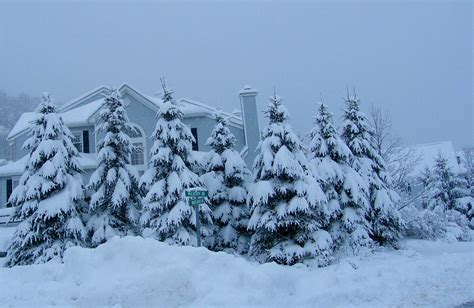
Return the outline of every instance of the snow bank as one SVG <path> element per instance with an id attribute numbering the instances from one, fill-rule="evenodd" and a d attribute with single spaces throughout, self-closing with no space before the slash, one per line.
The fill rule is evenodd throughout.
<path id="1" fill-rule="evenodd" d="M 447 307 L 463 303 L 474 299 L 474 290 L 472 280 L 474 276 L 473 243 L 459 243 L 451 244 L 422 241 L 408 241 L 404 250 L 394 252 L 382 251 L 363 258 L 343 259 L 339 264 L 320 269 L 301 266 L 285 267 L 273 263 L 261 265 L 224 253 L 212 253 L 203 248 L 169 246 L 151 239 L 135 237 L 115 238 L 93 250 L 74 247 L 66 252 L 64 265 L 53 263 L 8 269 L 0 267 L 0 283 L 2 287 L 0 305 L 74 305 L 85 306 L 112 305 L 135 306 L 239 306 L 259 305 L 272 306 L 317 306 L 322 307 L 355 306 L 373 307 L 388 306 L 414 306 Z"/>

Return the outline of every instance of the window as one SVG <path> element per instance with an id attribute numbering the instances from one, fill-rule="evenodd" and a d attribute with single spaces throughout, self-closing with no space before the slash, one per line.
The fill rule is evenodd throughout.
<path id="1" fill-rule="evenodd" d="M 125 131 L 130 138 L 132 149 L 130 156 L 130 163 L 135 167 L 141 177 L 142 173 L 143 174 L 146 169 L 146 143 L 145 134 L 143 130 L 139 125 L 133 123 L 131 124 L 135 129 Z"/>
<path id="2" fill-rule="evenodd" d="M 6 201 L 7 203 L 12 193 L 13 189 L 13 183 L 12 179 L 7 179 L 6 182 Z"/>
<path id="3" fill-rule="evenodd" d="M 84 130 L 83 132 L 82 130 L 83 140 L 83 153 L 90 153 L 89 148 L 89 134 L 88 130 Z"/>
<path id="4" fill-rule="evenodd" d="M 132 143 L 132 145 L 133 147 L 131 155 L 131 164 L 134 165 L 143 165 L 144 163 L 144 150 L 143 143 L 141 142 L 136 142 Z"/>
<path id="5" fill-rule="evenodd" d="M 191 132 L 194 138 L 194 142 L 192 144 L 192 150 L 195 151 L 199 151 L 198 140 L 197 128 L 191 128 Z"/>
<path id="6" fill-rule="evenodd" d="M 6 198 L 5 203 L 6 201 L 6 207 L 10 207 L 13 205 L 7 201 L 9 200 L 9 199 L 13 191 L 19 184 L 19 180 L 7 179 L 6 182 Z"/>
<path id="7" fill-rule="evenodd" d="M 74 135 L 72 141 L 74 146 L 75 146 L 79 153 L 83 153 L 84 152 L 83 145 L 83 132 L 81 131 L 76 131 L 71 133 Z"/>

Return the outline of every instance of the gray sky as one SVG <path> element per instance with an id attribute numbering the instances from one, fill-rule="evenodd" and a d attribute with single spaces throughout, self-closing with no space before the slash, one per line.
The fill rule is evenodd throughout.
<path id="1" fill-rule="evenodd" d="M 178 97 L 186 97 L 231 111 L 239 105 L 237 92 L 247 83 L 259 90 L 259 108 L 263 110 L 274 85 L 292 114 L 292 126 L 303 135 L 309 130 L 320 93 L 339 119 L 346 84 L 355 85 L 366 111 L 371 102 L 391 111 L 395 128 L 407 144 L 452 140 L 456 148 L 474 143 L 473 111 L 473 5 L 468 1 L 430 2 L 426 1 L 358 2 L 258 2 L 203 2 L 197 3 L 97 2 L 54 2 L 29 3 L 0 2 L 0 87 L 12 95 L 23 91 L 31 95 L 38 95 L 45 90 L 50 90 L 59 102 L 68 101 L 100 85 L 117 85 L 126 81 L 148 95 L 160 92 L 159 77 L 164 76 L 175 90 Z"/>

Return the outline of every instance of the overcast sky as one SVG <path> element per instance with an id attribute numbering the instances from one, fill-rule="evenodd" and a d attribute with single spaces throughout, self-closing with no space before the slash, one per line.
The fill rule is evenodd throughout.
<path id="1" fill-rule="evenodd" d="M 311 127 L 316 104 L 321 94 L 339 120 L 347 85 L 354 85 L 366 111 L 372 103 L 391 111 L 395 128 L 407 144 L 452 140 L 456 148 L 474 143 L 473 111 L 473 6 L 470 1 L 418 2 L 398 1 L 379 3 L 374 2 L 246 2 L 155 3 L 147 2 L 65 2 L 20 3 L 0 1 L 0 87 L 12 95 L 22 91 L 35 96 L 48 89 L 62 103 L 101 85 L 118 85 L 125 81 L 149 95 L 160 92 L 159 77 L 164 76 L 176 91 L 177 97 L 186 97 L 231 111 L 239 107 L 238 92 L 246 83 L 259 90 L 258 102 L 260 110 L 264 109 L 274 85 L 292 114 L 292 124 L 296 131 L 305 134 Z M 262 117 L 261 128 L 267 123 Z"/>

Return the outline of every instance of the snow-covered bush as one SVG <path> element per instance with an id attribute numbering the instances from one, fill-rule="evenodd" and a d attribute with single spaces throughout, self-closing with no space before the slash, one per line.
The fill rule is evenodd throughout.
<path id="1" fill-rule="evenodd" d="M 173 97 L 171 92 L 163 85 L 164 92 L 163 99 L 158 116 L 156 127 L 152 135 L 154 142 L 150 152 L 150 159 L 149 168 L 140 179 L 140 187 L 144 194 L 143 203 L 143 211 L 140 221 L 143 228 L 143 236 L 153 237 L 171 244 L 185 245 L 196 244 L 195 209 L 186 202 L 184 194 L 185 189 L 203 186 L 197 174 L 193 172 L 195 160 L 192 156 L 192 143 L 194 139 L 189 128 L 182 122 L 183 114 Z M 201 220 L 201 236 L 206 237 L 211 236 L 213 231 L 212 220 L 212 212 L 207 204 L 203 204 L 198 207 Z"/>
<path id="2" fill-rule="evenodd" d="M 78 209 L 83 205 L 84 196 L 82 184 L 81 171 L 77 160 L 78 153 L 71 140 L 73 136 L 62 120 L 56 113 L 56 106 L 51 102 L 49 94 L 45 93 L 36 112 L 31 133 L 24 146 L 29 152 L 25 171 L 9 200 L 12 205 L 18 207 L 14 217 L 22 222 L 18 225 L 7 251 L 5 266 L 26 265 L 36 263 L 43 263 L 53 259 L 61 259 L 66 248 L 83 244 L 85 232 Z"/>
<path id="3" fill-rule="evenodd" d="M 315 120 L 315 125 L 310 134 L 311 139 L 309 152 L 310 164 L 315 177 L 318 178 L 328 200 L 328 207 L 329 211 L 325 226 L 332 236 L 337 251 L 348 253 L 357 253 L 361 247 L 369 247 L 371 241 L 369 237 L 370 228 L 365 216 L 368 210 L 367 193 L 367 186 L 360 177 L 350 165 L 352 154 L 350 150 L 338 134 L 333 125 L 332 115 L 329 111 L 326 104 L 320 102 Z"/>
<path id="4" fill-rule="evenodd" d="M 419 204 L 413 204 L 403 209 L 402 213 L 406 217 L 407 225 L 406 234 L 412 237 L 435 240 L 440 239 L 451 241 L 465 241 L 472 240 L 473 218 L 473 209 L 474 199 L 470 194 L 469 186 L 465 179 L 454 174 L 448 164 L 447 158 L 439 154 L 435 160 L 435 166 L 431 169 L 426 168 L 419 180 L 424 186 L 423 202 Z"/>
<path id="5" fill-rule="evenodd" d="M 474 195 L 471 195 L 462 197 L 456 199 L 455 203 L 454 208 L 461 213 L 468 219 L 470 228 L 474 229 Z"/>
<path id="6" fill-rule="evenodd" d="M 373 130 L 368 121 L 364 113 L 360 111 L 360 100 L 354 97 L 347 97 L 346 102 L 341 130 L 343 139 L 351 150 L 355 158 L 353 162 L 353 167 L 361 176 L 364 181 L 369 185 L 368 196 L 370 205 L 369 210 L 366 215 L 371 227 L 371 238 L 382 245 L 389 245 L 397 248 L 399 241 L 402 237 L 403 222 L 397 209 L 396 204 L 399 198 L 398 194 L 390 188 L 390 176 L 386 169 L 384 160 L 377 152 L 373 145 Z"/>
<path id="7" fill-rule="evenodd" d="M 90 178 L 88 188 L 92 193 L 90 200 L 90 216 L 87 223 L 88 240 L 93 247 L 103 243 L 115 235 L 137 234 L 140 205 L 140 196 L 138 186 L 138 174 L 135 168 L 130 164 L 130 156 L 132 149 L 131 141 L 127 133 L 134 129 L 129 120 L 125 108 L 124 103 L 118 90 L 114 90 L 105 99 L 104 107 L 98 118 L 96 128 L 96 134 L 103 137 L 98 141 L 97 168 Z"/>
<path id="8" fill-rule="evenodd" d="M 435 165 L 433 169 L 425 171 L 420 181 L 425 187 L 424 202 L 420 205 L 413 205 L 405 210 L 404 215 L 408 216 L 407 235 L 421 238 L 436 239 L 459 240 L 464 241 L 471 240 L 471 233 L 470 228 L 473 228 L 472 219 L 472 207 L 474 203 L 474 199 L 470 194 L 469 186 L 464 179 L 454 174 L 448 164 L 447 158 L 439 154 L 435 160 Z"/>
<path id="9" fill-rule="evenodd" d="M 244 253 L 248 251 L 249 239 L 247 228 L 249 215 L 246 203 L 247 195 L 246 179 L 250 176 L 250 172 L 247 167 L 240 154 L 233 147 L 235 143 L 235 137 L 230 131 L 227 125 L 227 121 L 220 111 L 216 115 L 216 125 L 206 143 L 212 148 L 206 155 L 205 162 L 206 173 L 201 177 L 203 182 L 209 193 L 210 205 L 213 212 L 213 219 L 216 227 L 214 239 L 210 245 L 210 247 L 216 250 L 221 250 L 230 248 L 235 250 L 240 253 Z"/>
<path id="10" fill-rule="evenodd" d="M 327 265 L 331 259 L 331 236 L 322 227 L 328 214 L 326 198 L 317 181 L 307 170 L 308 162 L 303 152 L 303 147 L 299 139 L 293 132 L 288 122 L 289 116 L 287 109 L 281 103 L 281 99 L 275 95 L 267 107 L 266 114 L 269 119 L 269 124 L 257 148 L 257 154 L 254 165 L 254 180 L 249 189 L 248 203 L 251 210 L 251 217 L 249 221 L 249 227 L 254 233 L 251 239 L 249 254 L 262 262 L 274 261 L 283 264 L 292 264 L 315 258 L 319 266 Z"/>
<path id="11" fill-rule="evenodd" d="M 449 210 L 445 211 L 440 206 L 433 209 L 420 208 L 416 206 L 412 205 L 404 208 L 401 212 L 406 222 L 405 234 L 409 237 L 433 240 L 444 240 L 449 242 L 458 241 L 467 241 L 472 240 L 472 235 L 467 218 L 459 212 L 455 210 Z"/>
<path id="12" fill-rule="evenodd" d="M 439 206 L 446 210 L 453 210 L 457 211 L 466 217 L 471 223 L 471 228 L 474 228 L 473 220 L 474 218 L 474 197 L 471 192 L 469 183 L 465 178 L 454 174 L 448 164 L 447 158 L 440 154 L 439 154 L 435 160 L 435 165 L 433 170 L 430 174 L 428 181 L 427 189 L 428 207 L 433 208 Z"/>

